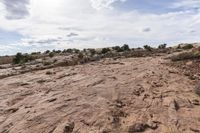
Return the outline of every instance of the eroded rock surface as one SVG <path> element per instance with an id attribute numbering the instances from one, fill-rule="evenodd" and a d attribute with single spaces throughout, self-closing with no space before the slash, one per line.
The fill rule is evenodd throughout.
<path id="1" fill-rule="evenodd" d="M 63 67 L 59 67 L 31 72 L 5 78 L 0 80 L 0 133 L 132 133 L 136 132 L 151 133 L 194 133 L 200 131 L 200 107 L 199 105 L 200 97 L 192 91 L 196 83 L 183 74 L 179 73 L 174 69 L 164 64 L 169 60 L 164 60 L 163 57 L 144 57 L 146 58 L 110 59 L 105 59 L 98 62 L 94 62 L 82 65 Z M 47 74 L 49 70 L 53 74 Z"/>

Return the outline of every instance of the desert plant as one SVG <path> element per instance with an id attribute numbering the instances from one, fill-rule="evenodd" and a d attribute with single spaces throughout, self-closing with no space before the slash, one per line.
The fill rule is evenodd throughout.
<path id="1" fill-rule="evenodd" d="M 55 53 L 54 55 L 54 52 L 50 52 L 49 55 L 50 58 L 54 57 Z"/>
<path id="2" fill-rule="evenodd" d="M 112 49 L 118 52 L 122 52 L 124 50 L 120 48 L 122 47 L 116 46 L 114 47 L 112 47 Z"/>
<path id="3" fill-rule="evenodd" d="M 191 44 L 187 44 L 183 46 L 182 49 L 187 50 L 188 49 L 192 49 L 194 46 Z"/>
<path id="4" fill-rule="evenodd" d="M 47 50 L 43 53 L 47 54 L 50 53 L 50 50 Z"/>
<path id="5" fill-rule="evenodd" d="M 130 49 L 128 45 L 126 44 L 125 44 L 120 48 L 124 51 L 129 51 Z"/>
<path id="6" fill-rule="evenodd" d="M 24 62 L 33 61 L 34 59 L 34 57 L 28 54 L 24 54 L 26 55 L 23 55 L 23 59 L 22 62 Z"/>
<path id="7" fill-rule="evenodd" d="M 78 55 L 79 60 L 80 59 L 83 59 L 84 56 L 83 53 L 80 52 Z"/>
<path id="8" fill-rule="evenodd" d="M 75 49 L 74 47 L 73 52 L 75 53 L 79 53 L 81 51 L 79 49 Z"/>
<path id="9" fill-rule="evenodd" d="M 108 48 L 103 48 L 101 52 L 103 54 L 105 54 L 109 52 L 111 50 Z"/>
<path id="10" fill-rule="evenodd" d="M 152 51 L 152 47 L 148 45 L 145 45 L 143 46 L 145 50 Z"/>
<path id="11" fill-rule="evenodd" d="M 21 53 L 17 53 L 13 59 L 12 63 L 13 61 L 13 64 L 18 64 L 23 63 L 34 60 L 35 58 L 32 56 L 28 54 L 24 54 L 24 55 Z"/>
<path id="12" fill-rule="evenodd" d="M 67 49 L 66 52 L 68 53 L 72 53 L 74 51 L 71 49 Z"/>
<path id="13" fill-rule="evenodd" d="M 96 54 L 96 50 L 94 49 L 88 49 L 90 52 L 92 56 Z"/>
<path id="14" fill-rule="evenodd" d="M 160 49 L 165 49 L 167 45 L 168 44 L 161 44 L 157 47 Z"/>
<path id="15" fill-rule="evenodd" d="M 178 54 L 171 57 L 172 62 L 173 61 L 177 61 L 191 59 L 195 59 L 200 58 L 200 52 L 185 52 Z"/>
<path id="16" fill-rule="evenodd" d="M 13 64 L 17 64 L 21 63 L 21 62 L 23 58 L 23 57 L 22 53 L 17 53 L 14 58 L 13 60 Z"/>

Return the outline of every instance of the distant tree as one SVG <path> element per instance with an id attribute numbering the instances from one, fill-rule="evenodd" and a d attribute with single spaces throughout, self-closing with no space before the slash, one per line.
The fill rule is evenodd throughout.
<path id="1" fill-rule="evenodd" d="M 183 48 L 183 49 L 187 50 L 188 49 L 192 49 L 194 46 L 191 44 L 187 44 L 181 48 Z"/>
<path id="2" fill-rule="evenodd" d="M 129 45 L 125 44 L 120 48 L 124 51 L 129 51 L 130 50 Z"/>
<path id="3" fill-rule="evenodd" d="M 50 52 L 49 55 L 50 58 L 54 57 L 55 53 L 54 52 Z"/>
<path id="4" fill-rule="evenodd" d="M 124 50 L 120 48 L 122 47 L 118 46 L 115 46 L 111 48 L 117 52 L 122 52 Z"/>
<path id="5" fill-rule="evenodd" d="M 157 47 L 160 49 L 165 49 L 167 45 L 168 44 L 161 44 Z"/>
<path id="6" fill-rule="evenodd" d="M 50 50 L 46 50 L 45 53 L 46 54 L 50 53 Z"/>
<path id="7" fill-rule="evenodd" d="M 143 46 L 145 50 L 152 51 L 152 47 L 148 45 L 145 45 Z"/>
<path id="8" fill-rule="evenodd" d="M 22 53 L 17 53 L 14 58 L 13 60 L 13 64 L 18 64 L 22 62 L 20 61 L 22 61 L 24 57 L 23 57 Z"/>
<path id="9" fill-rule="evenodd" d="M 55 53 L 59 53 L 58 54 L 62 52 L 61 50 L 56 50 Z"/>
<path id="10" fill-rule="evenodd" d="M 24 55 L 21 53 L 17 53 L 14 58 L 13 60 L 13 64 L 18 64 L 23 63 L 34 60 L 35 58 L 32 56 L 28 54 L 24 54 Z"/>
<path id="11" fill-rule="evenodd" d="M 66 52 L 68 53 L 72 53 L 74 51 L 71 49 L 67 49 Z"/>
<path id="12" fill-rule="evenodd" d="M 79 49 L 75 49 L 74 47 L 73 52 L 78 54 L 80 51 Z"/>
<path id="13" fill-rule="evenodd" d="M 109 52 L 111 50 L 108 48 L 103 48 L 101 52 L 103 54 L 105 54 Z"/>
<path id="14" fill-rule="evenodd" d="M 78 55 L 79 60 L 80 59 L 83 59 L 84 56 L 83 53 L 80 52 Z"/>
<path id="15" fill-rule="evenodd" d="M 90 52 L 92 56 L 96 54 L 96 50 L 94 49 L 89 49 Z"/>

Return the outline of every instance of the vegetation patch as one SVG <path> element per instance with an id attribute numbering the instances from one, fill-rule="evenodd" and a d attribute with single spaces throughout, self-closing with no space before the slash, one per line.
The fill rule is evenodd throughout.
<path id="1" fill-rule="evenodd" d="M 190 52 L 185 52 L 172 56 L 171 59 L 173 61 L 178 61 L 192 59 L 199 59 L 200 57 L 200 52 L 196 51 L 198 52 L 194 52 L 192 51 Z"/>

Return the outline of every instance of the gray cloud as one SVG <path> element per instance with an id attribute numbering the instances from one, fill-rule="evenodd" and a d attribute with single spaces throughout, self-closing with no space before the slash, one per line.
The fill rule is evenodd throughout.
<path id="1" fill-rule="evenodd" d="M 22 19 L 29 15 L 29 11 L 28 6 L 30 2 L 30 0 L 3 0 L 3 4 L 5 5 L 5 8 L 7 12 L 6 17 L 8 19 Z"/>
<path id="2" fill-rule="evenodd" d="M 83 31 L 83 29 L 76 27 L 60 27 L 57 29 L 68 31 L 73 31 L 71 30 L 76 31 Z"/>
<path id="3" fill-rule="evenodd" d="M 60 39 L 47 39 L 43 40 L 39 40 L 35 41 L 31 40 L 27 42 L 30 44 L 48 44 L 55 43 L 60 41 Z"/>
<path id="4" fill-rule="evenodd" d="M 77 36 L 79 35 L 75 33 L 71 33 L 66 36 L 71 37 Z"/>
<path id="5" fill-rule="evenodd" d="M 151 28 L 147 27 L 148 28 L 144 28 L 143 31 L 144 32 L 150 32 L 151 30 Z"/>

